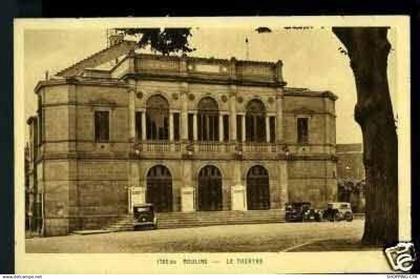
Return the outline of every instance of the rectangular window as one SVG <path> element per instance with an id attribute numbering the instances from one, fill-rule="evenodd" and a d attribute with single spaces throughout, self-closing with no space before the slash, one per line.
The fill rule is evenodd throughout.
<path id="1" fill-rule="evenodd" d="M 178 113 L 173 113 L 174 136 L 174 140 L 177 141 L 181 140 L 180 139 L 180 114 Z"/>
<path id="2" fill-rule="evenodd" d="M 229 140 L 229 115 L 223 115 L 223 141 L 228 142 Z"/>
<path id="3" fill-rule="evenodd" d="M 275 128 L 276 130 L 275 116 L 270 116 L 269 119 L 270 136 L 270 142 L 274 143 L 276 140 L 276 133 Z"/>
<path id="4" fill-rule="evenodd" d="M 189 113 L 191 114 L 188 114 L 188 139 L 191 141 L 193 141 L 193 116 L 194 118 L 193 114 Z"/>
<path id="5" fill-rule="evenodd" d="M 105 142 L 109 141 L 109 112 L 107 111 L 95 111 L 95 141 L 98 142 Z"/>
<path id="6" fill-rule="evenodd" d="M 141 141 L 142 137 L 142 117 L 143 113 L 141 112 L 136 112 L 135 117 L 135 127 L 136 137 L 137 141 Z"/>
<path id="7" fill-rule="evenodd" d="M 298 118 L 297 121 L 297 129 L 298 143 L 303 144 L 309 143 L 308 142 L 308 118 Z"/>
<path id="8" fill-rule="evenodd" d="M 238 141 L 242 141 L 242 117 L 244 116 L 240 115 L 238 115 L 236 116 L 237 128 L 237 139 Z"/>

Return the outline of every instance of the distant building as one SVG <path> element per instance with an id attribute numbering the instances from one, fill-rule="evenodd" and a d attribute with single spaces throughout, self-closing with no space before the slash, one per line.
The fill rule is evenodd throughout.
<path id="1" fill-rule="evenodd" d="M 287 201 L 310 201 L 317 207 L 336 199 L 335 102 L 336 96 L 328 91 L 313 91 L 301 88 L 287 88 L 282 76 L 282 61 L 277 63 L 215 59 L 137 54 L 132 51 L 133 44 L 123 41 L 93 55 L 58 73 L 59 77 L 39 82 L 35 89 L 38 99 L 38 114 L 29 120 L 31 135 L 31 187 L 37 191 L 34 195 L 42 208 L 44 234 L 49 235 L 65 234 L 74 230 L 102 228 L 130 212 L 134 203 L 153 203 L 160 214 L 168 212 L 193 213 L 199 211 L 223 211 L 228 215 L 230 211 L 257 211 L 261 214 L 270 214 L 278 220 Z M 104 63 L 114 60 L 120 58 L 111 69 L 97 68 Z M 231 217 L 228 222 L 236 222 Z"/>
<path id="2" fill-rule="evenodd" d="M 365 170 L 363 160 L 363 148 L 362 144 L 336 144 L 337 163 L 338 193 L 337 197 L 339 201 L 350 202 L 354 211 L 357 212 L 365 212 Z"/>
<path id="3" fill-rule="evenodd" d="M 338 179 L 348 179 L 361 180 L 365 179 L 365 170 L 363 162 L 363 146 L 359 142 L 355 144 L 336 144 L 337 166 L 337 175 Z"/>

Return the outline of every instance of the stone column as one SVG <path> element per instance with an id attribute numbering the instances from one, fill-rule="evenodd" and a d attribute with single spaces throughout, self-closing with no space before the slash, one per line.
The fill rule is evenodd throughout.
<path id="1" fill-rule="evenodd" d="M 266 139 L 267 143 L 271 142 L 270 141 L 270 128 L 269 117 L 267 114 L 265 117 L 265 123 Z"/>
<path id="2" fill-rule="evenodd" d="M 132 214 L 132 208 L 134 204 L 143 203 L 145 202 L 145 192 L 143 187 L 140 187 L 139 166 L 137 162 L 138 161 L 131 160 L 129 163 L 129 176 L 128 178 L 129 184 L 127 188 L 128 190 L 128 212 Z"/>
<path id="3" fill-rule="evenodd" d="M 276 140 L 277 142 L 281 142 L 284 141 L 283 134 L 283 90 L 282 88 L 278 88 L 277 90 L 276 97 Z"/>
<path id="4" fill-rule="evenodd" d="M 323 152 L 328 153 L 326 152 L 330 152 L 330 146 L 327 144 L 331 144 L 330 129 L 330 112 L 328 104 L 329 100 L 329 98 L 325 96 L 323 101 L 324 103 L 324 117 L 325 133 L 324 148 Z"/>
<path id="5" fill-rule="evenodd" d="M 285 208 L 285 205 L 288 201 L 288 180 L 287 161 L 285 160 L 280 160 L 278 163 L 279 180 L 280 194 L 280 208 L 283 209 Z"/>
<path id="6" fill-rule="evenodd" d="M 172 142 L 173 142 L 174 138 L 174 128 L 173 121 L 174 123 L 173 118 L 173 112 L 169 112 L 169 141 Z"/>
<path id="7" fill-rule="evenodd" d="M 245 142 L 246 140 L 246 124 L 245 117 L 244 113 L 241 117 L 242 125 L 242 142 Z"/>
<path id="8" fill-rule="evenodd" d="M 181 92 L 181 136 L 181 140 L 188 140 L 188 91 L 188 83 L 182 83 Z"/>
<path id="9" fill-rule="evenodd" d="M 134 143 L 136 134 L 135 133 L 135 101 L 136 95 L 135 97 L 136 87 L 136 82 L 133 78 L 128 80 L 129 87 L 128 91 L 129 97 L 129 103 L 128 107 L 129 111 L 129 141 Z"/>
<path id="10" fill-rule="evenodd" d="M 141 119 L 142 123 L 142 141 L 146 141 L 147 137 L 146 136 L 146 111 L 144 111 L 143 110 Z"/>
<path id="11" fill-rule="evenodd" d="M 192 162 L 189 160 L 183 160 L 182 163 L 182 177 L 181 198 L 181 211 L 184 212 L 191 212 L 195 211 L 195 190 L 191 183 L 192 183 Z"/>
<path id="12" fill-rule="evenodd" d="M 237 139 L 236 110 L 236 95 L 237 89 L 236 85 L 232 85 L 230 86 L 229 103 L 229 108 L 230 118 L 229 116 L 230 124 L 230 132 L 229 137 L 230 141 L 236 141 Z"/>
<path id="13" fill-rule="evenodd" d="M 197 120 L 197 112 L 194 112 L 193 117 L 193 140 L 196 141 L 198 140 L 198 133 L 197 129 L 198 131 Z"/>
<path id="14" fill-rule="evenodd" d="M 221 114 L 219 114 L 219 141 L 222 142 L 223 142 L 224 129 L 223 120 L 223 115 Z"/>
<path id="15" fill-rule="evenodd" d="M 131 143 L 135 142 L 136 138 L 135 123 L 135 115 L 136 81 L 133 79 L 128 80 L 129 89 L 128 87 L 129 100 L 128 109 L 129 115 L 128 119 L 129 129 L 129 142 Z M 127 207 L 128 205 L 128 212 L 131 213 L 133 204 L 137 200 L 133 200 L 138 196 L 133 196 L 132 189 L 137 189 L 139 186 L 139 178 L 138 165 L 136 160 L 130 160 L 129 162 L 128 183 L 127 188 L 130 192 Z M 132 146 L 130 146 L 130 151 L 132 151 Z"/>

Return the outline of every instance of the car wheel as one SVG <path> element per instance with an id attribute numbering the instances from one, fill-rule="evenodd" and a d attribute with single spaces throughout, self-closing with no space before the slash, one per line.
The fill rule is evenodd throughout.
<path id="1" fill-rule="evenodd" d="M 348 213 L 345 214 L 345 219 L 347 222 L 351 222 L 353 219 L 353 214 L 352 214 L 348 212 Z"/>
<path id="2" fill-rule="evenodd" d="M 343 218 L 342 214 L 340 212 L 336 212 L 333 217 L 334 221 L 341 221 Z"/>

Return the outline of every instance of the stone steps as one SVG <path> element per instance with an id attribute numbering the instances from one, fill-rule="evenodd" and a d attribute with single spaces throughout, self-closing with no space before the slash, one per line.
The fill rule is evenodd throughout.
<path id="1" fill-rule="evenodd" d="M 284 222 L 284 210 L 276 209 L 270 210 L 262 210 L 240 211 L 223 211 L 201 212 L 181 212 L 157 213 L 158 225 L 158 229 L 204 226 L 235 224 L 248 224 L 271 223 L 277 223 Z M 115 231 L 126 231 L 133 230 L 132 223 L 132 215 L 126 215 L 114 223 L 104 229 Z"/>

